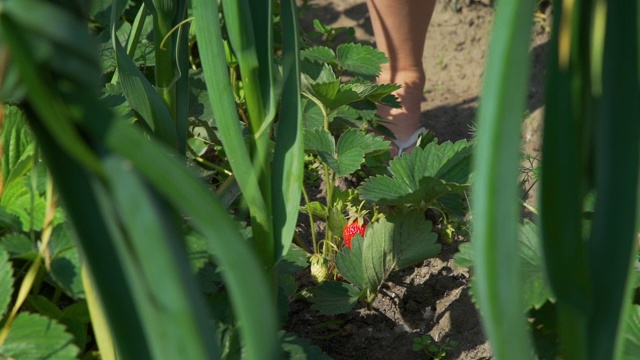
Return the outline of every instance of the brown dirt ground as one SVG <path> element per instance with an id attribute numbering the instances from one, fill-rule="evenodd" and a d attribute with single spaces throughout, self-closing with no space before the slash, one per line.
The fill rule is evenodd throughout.
<path id="1" fill-rule="evenodd" d="M 491 359 L 492 354 L 483 332 L 479 315 L 468 293 L 469 269 L 455 266 L 452 260 L 461 239 L 452 245 L 445 245 L 441 254 L 436 258 L 427 260 L 419 266 L 394 273 L 384 285 L 374 303 L 373 312 L 360 307 L 350 313 L 337 316 L 324 316 L 310 309 L 307 302 L 293 302 L 287 329 L 319 346 L 333 359 L 425 359 L 426 355 L 412 351 L 413 337 L 429 334 L 437 341 L 455 340 L 459 344 L 447 353 L 446 359 Z M 428 34 L 423 61 L 427 77 L 424 100 L 421 107 L 423 123 L 443 141 L 470 138 L 470 129 L 477 108 L 494 10 L 486 0 L 459 0 L 457 12 L 453 0 L 439 0 Z M 535 24 L 531 46 L 533 64 L 527 115 L 522 126 L 523 152 L 535 155 L 540 151 L 541 118 L 543 109 L 542 81 L 546 64 L 547 24 L 542 21 Z M 308 0 L 304 8 L 302 25 L 305 30 L 311 31 L 311 21 L 316 18 L 334 27 L 354 27 L 357 41 L 374 43 L 373 34 L 364 0 Z M 302 283 L 308 282 L 308 274 L 300 274 Z M 513 66 L 513 71 L 520 71 L 518 66 Z"/>

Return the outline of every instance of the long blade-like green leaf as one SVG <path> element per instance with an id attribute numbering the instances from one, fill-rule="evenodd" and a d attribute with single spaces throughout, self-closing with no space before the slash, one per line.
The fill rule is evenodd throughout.
<path id="1" fill-rule="evenodd" d="M 281 16 L 283 27 L 283 58 L 284 88 L 282 92 L 282 105 L 276 136 L 276 145 L 273 164 L 273 183 L 272 181 L 274 235 L 276 242 L 276 256 L 280 257 L 286 254 L 291 243 L 298 216 L 304 168 L 304 146 L 302 132 L 302 127 L 298 36 L 296 20 L 297 18 L 295 1 L 287 0 L 281 2 Z"/>
<path id="2" fill-rule="evenodd" d="M 258 62 L 256 39 L 256 33 L 270 32 L 266 28 L 271 22 L 260 21 L 254 24 L 252 20 L 251 8 L 248 0 L 222 0 L 222 7 L 224 15 L 225 28 L 228 35 L 230 45 L 237 59 L 242 79 L 244 98 L 248 115 L 248 128 L 251 134 L 249 138 L 254 171 L 258 180 L 258 184 L 267 209 L 271 210 L 271 176 L 269 136 L 269 128 L 274 118 L 265 118 L 264 100 L 262 96 L 265 86 L 273 88 L 272 80 L 260 76 L 261 67 L 271 66 L 271 61 L 263 64 Z M 277 246 L 272 233 L 254 233 L 254 245 L 268 268 L 273 266 L 278 255 L 276 251 Z M 261 84 L 260 80 L 269 80 L 267 84 Z M 263 55 L 273 57 L 273 52 Z M 250 209 L 251 213 L 260 209 Z M 261 14 L 264 16 L 272 14 Z"/>
<path id="3" fill-rule="evenodd" d="M 224 269 L 223 276 L 231 297 L 233 306 L 241 323 L 240 330 L 246 345 L 247 356 L 251 359 L 277 359 L 277 325 L 274 299 L 267 287 L 268 282 L 265 277 L 263 270 L 249 246 L 240 236 L 222 205 L 215 201 L 201 183 L 189 174 L 179 160 L 161 154 L 168 151 L 148 140 L 141 134 L 123 123 L 116 123 L 104 134 L 108 146 L 121 155 L 131 160 L 166 200 L 183 213 L 191 217 L 193 224 L 207 239 L 208 251 L 213 254 L 218 264 Z"/>
<path id="4" fill-rule="evenodd" d="M 255 29 L 261 29 L 258 31 L 254 31 L 256 50 L 259 66 L 259 80 L 264 108 L 265 119 L 273 119 L 276 111 L 276 102 L 277 94 L 275 90 L 274 79 L 274 66 L 273 61 L 274 47 L 273 30 L 274 26 L 273 21 L 273 1 L 249 1 L 249 5 L 251 9 L 252 22 Z M 286 31 L 282 34 L 286 36 L 291 36 L 295 33 Z M 281 10 L 283 5 L 281 4 Z"/>
<path id="5" fill-rule="evenodd" d="M 589 11 L 581 4 L 571 9 L 563 9 L 560 2 L 555 2 L 558 7 L 554 13 L 554 32 L 550 47 L 545 117 L 541 190 L 541 214 L 544 256 L 550 283 L 557 298 L 558 326 L 561 353 L 567 358 L 584 359 L 587 355 L 587 315 L 590 305 L 586 250 L 582 227 L 582 215 L 583 199 L 591 187 L 588 172 L 590 155 L 587 150 L 590 143 L 591 116 L 588 86 L 586 75 L 589 71 L 587 39 L 581 32 L 580 12 Z"/>
<path id="6" fill-rule="evenodd" d="M 528 54 L 532 17 L 533 2 L 528 0 L 499 1 L 497 8 L 478 117 L 478 129 L 476 149 L 474 160 L 475 183 L 473 187 L 473 242 L 476 251 L 474 285 L 485 329 L 496 359 L 527 359 L 532 357 L 526 326 L 520 278 L 520 257 L 512 255 L 518 253 L 518 225 L 520 213 L 517 205 L 519 156 L 520 120 L 524 112 L 529 68 Z M 514 64 L 519 64 L 519 71 L 511 71 Z"/>
<path id="7" fill-rule="evenodd" d="M 117 6 L 112 5 L 111 28 L 112 45 L 114 49 L 116 58 L 120 83 L 125 97 L 133 109 L 140 114 L 143 119 L 156 136 L 171 147 L 176 148 L 178 143 L 176 131 L 172 117 L 166 105 L 151 84 L 134 63 L 128 56 L 119 39 L 116 32 L 116 26 L 118 19 Z M 115 4 L 121 0 L 115 0 Z"/>
<path id="8" fill-rule="evenodd" d="M 117 245 L 120 258 L 124 259 L 129 281 L 152 353 L 154 359 L 174 359 L 183 357 L 189 359 L 207 359 L 220 357 L 220 353 L 208 334 L 216 332 L 208 321 L 209 317 L 201 295 L 197 290 L 185 250 L 177 241 L 181 236 L 180 231 L 175 225 L 179 223 L 163 201 L 147 188 L 132 168 L 128 160 L 111 155 L 103 159 L 111 192 L 111 200 L 119 218 L 119 224 L 126 234 L 126 241 Z"/>
<path id="9" fill-rule="evenodd" d="M 272 238 L 273 234 L 269 208 L 259 185 L 260 171 L 255 169 L 244 141 L 235 103 L 230 85 L 228 70 L 225 58 L 216 3 L 204 0 L 193 0 L 192 5 L 200 54 L 209 96 L 221 139 L 230 164 L 250 210 L 254 238 L 259 239 L 256 243 L 259 255 L 267 267 L 271 268 L 275 259 L 275 251 Z M 267 192 L 271 189 L 262 189 Z"/>
<path id="10" fill-rule="evenodd" d="M 595 128 L 596 155 L 595 159 L 597 196 L 592 234 L 588 246 L 591 283 L 593 287 L 593 304 L 589 321 L 589 359 L 607 359 L 621 356 L 623 344 L 624 315 L 631 304 L 631 289 L 626 286 L 630 274 L 632 259 L 635 259 L 636 220 L 640 141 L 640 108 L 637 103 L 640 98 L 640 81 L 638 65 L 638 32 L 632 30 L 638 27 L 639 1 L 608 1 L 602 77 L 602 95 Z"/>
<path id="11" fill-rule="evenodd" d="M 140 317 L 137 311 L 129 287 L 122 285 L 127 283 L 127 278 L 121 261 L 118 256 L 107 224 L 110 214 L 104 212 L 98 205 L 96 194 L 100 186 L 90 172 L 58 146 L 52 137 L 39 121 L 32 121 L 31 124 L 48 167 L 55 182 L 67 215 L 72 222 L 77 239 L 87 262 L 92 278 L 95 279 L 96 291 L 103 300 L 104 309 L 120 356 L 127 359 L 151 359 L 149 345 L 145 339 Z M 87 216 L 87 209 L 92 209 L 92 216 Z"/>

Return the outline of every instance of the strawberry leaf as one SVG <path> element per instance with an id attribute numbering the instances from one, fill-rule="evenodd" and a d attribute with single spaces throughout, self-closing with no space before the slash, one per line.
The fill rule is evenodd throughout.
<path id="1" fill-rule="evenodd" d="M 307 60 L 314 61 L 320 63 L 335 63 L 336 59 L 336 55 L 335 55 L 334 51 L 327 47 L 321 46 L 316 46 L 301 51 L 301 60 Z"/>
<path id="2" fill-rule="evenodd" d="M 359 235 L 355 235 L 352 240 L 352 249 L 344 248 L 336 254 L 335 261 L 337 269 L 344 278 L 358 288 L 375 294 L 380 285 L 392 270 L 406 267 L 434 256 L 440 251 L 440 245 L 436 244 L 437 235 L 431 232 L 432 224 L 417 213 L 413 212 L 389 216 L 388 220 L 384 218 L 379 221 L 368 225 L 364 239 Z"/>
<path id="3" fill-rule="evenodd" d="M 18 107 L 5 105 L 4 108 L 4 125 L 0 137 L 0 144 L 3 144 L 3 152 L 0 152 L 0 159 L 1 167 L 0 178 L 4 179 L 5 184 L 24 175 L 33 166 L 33 159 L 35 151 L 35 144 L 26 122 L 24 114 Z"/>
<path id="4" fill-rule="evenodd" d="M 22 312 L 15 318 L 5 342 L 0 347 L 0 357 L 6 358 L 25 359 L 73 359 L 78 356 L 79 350 L 73 343 L 73 337 L 65 331 L 64 327 L 55 321 L 39 315 Z"/>
<path id="5" fill-rule="evenodd" d="M 423 216 L 416 212 L 409 212 L 405 214 L 397 214 L 389 216 L 389 221 L 394 224 L 393 240 L 394 250 L 394 254 L 396 258 L 396 269 L 401 269 L 415 264 L 429 258 L 436 256 L 441 250 L 441 246 L 436 243 L 437 239 L 437 234 L 432 231 L 432 223 L 429 221 L 425 221 Z"/>
<path id="6" fill-rule="evenodd" d="M 367 77 L 377 77 L 381 71 L 381 64 L 389 62 L 389 60 L 383 53 L 373 47 L 360 44 L 350 43 L 346 43 L 338 46 L 336 53 L 338 65 L 350 72 L 358 76 Z"/>
<path id="7" fill-rule="evenodd" d="M 553 299 L 553 295 L 547 282 L 544 267 L 539 231 L 537 225 L 526 219 L 519 229 L 520 253 L 520 257 L 522 262 L 521 273 L 522 282 L 528 284 L 524 291 L 525 306 L 528 309 L 532 307 L 538 309 L 549 299 Z M 468 242 L 460 245 L 460 250 L 455 256 L 455 265 L 467 267 L 473 266 L 473 262 L 475 250 L 472 243 Z M 473 284 L 472 282 L 471 294 L 473 295 Z"/>
<path id="8" fill-rule="evenodd" d="M 305 130 L 304 133 L 305 150 L 314 151 L 319 152 L 317 153 L 323 152 L 328 154 L 333 155 L 335 151 L 335 141 L 333 137 L 329 131 L 322 129 L 315 129 L 313 130 Z"/>
<path id="9" fill-rule="evenodd" d="M 405 154 L 391 161 L 389 170 L 393 176 L 377 176 L 368 179 L 358 188 L 362 199 L 380 203 L 396 205 L 413 204 L 419 205 L 424 204 L 428 205 L 443 195 L 460 193 L 469 187 L 468 181 L 470 169 L 471 146 L 465 139 L 454 144 L 447 142 L 442 144 L 430 143 L 423 149 L 418 147 L 410 154 Z"/>
<path id="10" fill-rule="evenodd" d="M 348 86 L 343 84 L 341 84 L 337 92 L 334 97 L 327 105 L 327 107 L 331 113 L 332 113 L 338 109 L 342 106 L 345 105 L 362 100 L 363 98 L 362 96 Z"/>
<path id="11" fill-rule="evenodd" d="M 80 299 L 84 298 L 84 289 L 81 277 L 81 266 L 78 252 L 72 237 L 70 227 L 66 222 L 54 228 L 49 245 L 51 256 L 51 275 L 53 280 L 64 290 L 66 294 L 75 299 Z"/>
<path id="12" fill-rule="evenodd" d="M 354 148 L 358 148 L 362 150 L 364 154 L 369 154 L 369 153 L 388 149 L 390 142 L 385 140 L 380 136 L 375 136 L 371 133 L 366 133 L 353 129 L 349 129 L 342 134 L 338 142 L 337 147 L 338 157 L 343 151 L 347 151 Z"/>
<path id="13" fill-rule="evenodd" d="M 360 289 L 367 289 L 369 283 L 364 270 L 362 254 L 363 254 L 363 244 L 364 238 L 357 233 L 352 239 L 351 248 L 343 247 L 341 251 L 337 253 L 335 258 L 336 266 L 341 275 L 348 281 Z"/>
<path id="14" fill-rule="evenodd" d="M 330 108 L 332 102 L 338 93 L 340 89 L 340 80 L 330 80 L 332 81 L 315 82 L 311 84 L 303 90 L 306 95 L 322 104 L 327 108 Z"/>
<path id="15" fill-rule="evenodd" d="M 359 289 L 347 283 L 332 281 L 325 281 L 320 285 L 308 291 L 313 295 L 309 300 L 312 304 L 312 308 L 326 314 L 331 315 L 339 314 L 349 312 L 357 303 L 361 293 Z"/>
<path id="16" fill-rule="evenodd" d="M 322 129 L 324 125 L 324 119 L 321 108 L 317 104 L 310 100 L 306 98 L 302 100 L 302 106 L 303 112 L 302 116 L 303 120 L 304 128 L 306 130 Z"/>
<path id="17" fill-rule="evenodd" d="M 365 154 L 376 151 L 387 149 L 389 143 L 381 137 L 375 137 L 371 134 L 367 134 L 355 129 L 350 129 L 344 132 L 340 138 L 336 147 L 334 138 L 329 131 L 323 129 L 305 130 L 305 150 L 316 151 L 322 161 L 328 165 L 338 176 L 343 176 L 348 175 L 359 169 L 364 160 Z"/>
<path id="18" fill-rule="evenodd" d="M 18 258 L 28 260 L 33 260 L 37 254 L 37 250 L 30 239 L 25 234 L 19 233 L 11 233 L 13 234 L 8 234 L 0 238 L 0 248 L 4 248 L 9 254 L 11 258 Z"/>
<path id="19" fill-rule="evenodd" d="M 520 227 L 519 235 L 520 245 L 520 254 L 522 261 L 523 282 L 528 285 L 523 290 L 527 306 L 532 306 L 537 309 L 541 307 L 548 299 L 552 299 L 553 295 L 546 280 L 544 269 L 544 264 L 542 254 L 542 248 L 538 226 L 526 219 Z"/>
<path id="20" fill-rule="evenodd" d="M 365 234 L 365 244 L 363 244 L 362 259 L 364 273 L 368 281 L 368 289 L 375 294 L 381 284 L 396 264 L 397 256 L 394 251 L 394 225 L 383 218 L 378 222 L 370 224 Z"/>
<path id="21" fill-rule="evenodd" d="M 345 176 L 350 174 L 359 169 L 364 159 L 364 152 L 358 148 L 354 148 L 342 152 L 335 157 L 327 153 L 319 152 L 318 154 L 323 161 L 335 172 L 337 176 Z"/>
<path id="22" fill-rule="evenodd" d="M 327 64 L 319 64 L 315 62 L 309 61 L 301 61 L 301 70 L 302 74 L 301 82 L 303 94 L 307 90 L 309 86 L 315 83 L 331 82 L 338 79 L 331 66 Z"/>
<path id="23" fill-rule="evenodd" d="M 386 96 L 390 95 L 395 91 L 401 88 L 401 85 L 395 84 L 376 84 L 352 82 L 344 86 L 349 88 L 358 93 L 361 98 L 369 100 L 373 102 L 380 102 Z M 398 108 L 400 105 L 398 102 Z"/>
<path id="24" fill-rule="evenodd" d="M 305 359 L 322 360 L 330 360 L 331 358 L 323 353 L 322 349 L 315 345 L 314 345 L 307 339 L 298 337 L 294 334 L 281 331 L 280 334 L 281 343 L 282 341 L 283 358 L 305 360 Z"/>
<path id="25" fill-rule="evenodd" d="M 625 326 L 624 335 L 625 340 L 624 345 L 624 352 L 623 359 L 626 360 L 636 359 L 640 351 L 640 306 L 634 304 L 629 311 Z"/>

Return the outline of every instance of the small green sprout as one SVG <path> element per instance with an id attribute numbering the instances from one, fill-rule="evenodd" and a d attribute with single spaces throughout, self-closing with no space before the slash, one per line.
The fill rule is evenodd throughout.
<path id="1" fill-rule="evenodd" d="M 415 337 L 412 349 L 417 352 L 422 351 L 433 359 L 436 360 L 441 360 L 445 359 L 446 353 L 449 350 L 451 350 L 457 346 L 459 342 L 452 340 L 447 340 L 443 343 L 439 343 L 433 339 L 430 335 L 426 335 L 419 337 Z"/>

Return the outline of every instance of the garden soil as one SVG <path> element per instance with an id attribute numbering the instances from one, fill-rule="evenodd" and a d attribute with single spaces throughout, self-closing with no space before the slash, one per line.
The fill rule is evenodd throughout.
<path id="1" fill-rule="evenodd" d="M 309 340 L 334 359 L 428 359 L 427 355 L 412 351 L 413 338 L 428 334 L 441 344 L 454 340 L 458 344 L 451 349 L 447 349 L 445 359 L 492 359 L 492 353 L 484 335 L 479 315 L 469 293 L 470 269 L 455 266 L 453 258 L 460 243 L 469 240 L 460 238 L 450 245 L 444 244 L 440 256 L 425 261 L 418 266 L 393 273 L 383 285 L 370 311 L 361 306 L 346 314 L 335 316 L 325 316 L 311 309 L 307 302 L 297 301 L 291 304 L 291 314 L 285 329 Z M 438 0 L 428 35 L 423 59 L 427 78 L 422 106 L 422 121 L 441 141 L 467 139 L 471 138 L 471 129 L 478 103 L 494 12 L 488 0 Z M 544 18 L 550 15 L 548 10 L 537 19 L 532 35 L 531 51 L 533 63 L 527 111 L 522 126 L 523 152 L 536 157 L 540 149 L 541 119 L 543 108 L 542 85 L 546 60 L 549 22 Z M 302 27 L 311 32 L 313 18 L 333 27 L 354 27 L 355 41 L 373 43 L 374 40 L 365 0 L 309 0 L 303 5 Z M 301 286 L 312 286 L 308 271 L 298 274 Z M 512 72 L 524 71 L 528 64 L 511 64 Z M 531 205 L 535 206 L 535 187 L 528 197 Z M 302 225 L 298 231 L 305 232 L 306 226 Z"/>

